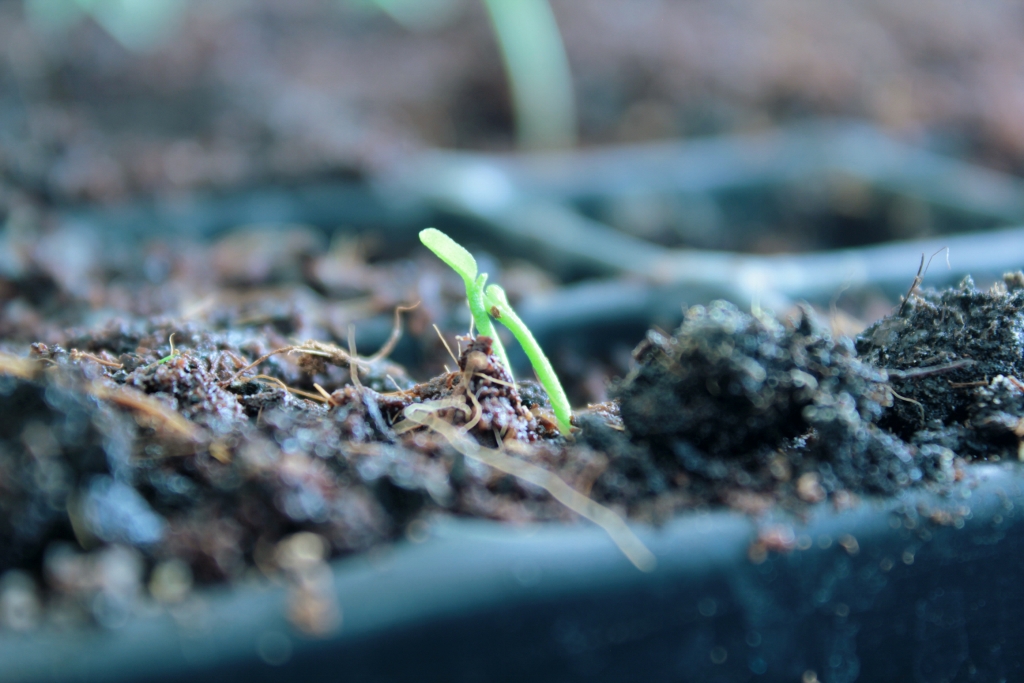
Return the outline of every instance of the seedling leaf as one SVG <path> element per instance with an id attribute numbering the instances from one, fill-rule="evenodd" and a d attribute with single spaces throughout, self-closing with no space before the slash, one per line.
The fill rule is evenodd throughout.
<path id="1" fill-rule="evenodd" d="M 484 301 L 484 289 L 487 277 L 487 273 L 477 274 L 477 265 L 473 256 L 464 248 L 444 233 L 434 228 L 428 228 L 420 232 L 421 242 L 460 275 L 464 280 L 469 308 L 478 333 L 493 338 L 492 349 L 511 375 L 512 370 L 507 355 L 490 319 Z"/>
<path id="2" fill-rule="evenodd" d="M 478 268 L 474 257 L 467 250 L 444 233 L 434 228 L 428 228 L 421 231 L 419 235 L 421 242 L 461 276 L 467 282 L 467 290 L 477 277 Z"/>

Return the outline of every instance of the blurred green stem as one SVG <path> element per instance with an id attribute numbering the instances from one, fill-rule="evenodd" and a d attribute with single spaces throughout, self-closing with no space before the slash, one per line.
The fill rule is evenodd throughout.
<path id="1" fill-rule="evenodd" d="M 483 0 L 491 18 L 508 75 L 515 112 L 519 145 L 527 150 L 572 147 L 576 140 L 574 93 L 569 65 L 555 17 L 547 0 Z"/>

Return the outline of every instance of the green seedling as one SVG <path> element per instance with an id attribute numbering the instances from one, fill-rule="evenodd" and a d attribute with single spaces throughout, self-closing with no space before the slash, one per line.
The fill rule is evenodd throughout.
<path id="1" fill-rule="evenodd" d="M 576 142 L 576 113 L 571 72 L 562 37 L 549 0 L 483 0 L 491 19 L 508 78 L 520 147 L 528 149 L 548 149 L 570 147 Z"/>
<path id="2" fill-rule="evenodd" d="M 429 228 L 420 232 L 420 241 L 462 277 L 466 286 L 467 298 L 474 324 L 479 332 L 494 339 L 493 350 L 511 374 L 511 369 L 505 350 L 495 332 L 492 317 L 507 327 L 517 339 L 530 360 L 538 379 L 546 390 L 560 431 L 567 436 L 570 432 L 571 408 L 567 397 L 551 364 L 530 331 L 510 306 L 504 291 L 500 286 L 492 285 L 485 289 L 487 274 L 479 274 L 475 259 L 467 250 L 442 232 L 434 228 Z"/>
<path id="3" fill-rule="evenodd" d="M 434 228 L 429 228 L 421 231 L 419 235 L 422 243 L 464 279 L 467 296 L 467 300 L 474 324 L 478 332 L 493 339 L 492 349 L 511 374 L 511 367 L 507 355 L 488 314 L 484 290 L 488 274 L 478 274 L 478 268 L 475 259 L 467 250 L 444 233 Z"/>

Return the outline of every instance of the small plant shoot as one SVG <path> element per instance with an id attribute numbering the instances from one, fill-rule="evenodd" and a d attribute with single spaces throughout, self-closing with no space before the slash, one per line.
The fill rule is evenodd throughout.
<path id="1" fill-rule="evenodd" d="M 479 332 L 494 339 L 493 349 L 506 368 L 512 372 L 507 356 L 494 329 L 492 316 L 509 329 L 519 342 L 530 361 L 539 380 L 547 392 L 560 431 L 567 436 L 570 432 L 571 408 L 567 397 L 549 361 L 530 331 L 510 306 L 504 291 L 500 286 L 494 285 L 485 288 L 487 274 L 478 274 L 476 261 L 466 249 L 442 232 L 434 228 L 429 228 L 420 232 L 420 241 L 461 276 L 465 283 L 468 302 L 475 326 Z"/>
<path id="2" fill-rule="evenodd" d="M 484 290 L 487 274 L 479 274 L 475 259 L 467 250 L 444 233 L 434 228 L 429 228 L 421 231 L 419 235 L 422 243 L 464 279 L 468 303 L 474 324 L 478 332 L 493 339 L 492 349 L 511 375 L 512 370 L 507 355 L 488 314 L 484 299 Z"/>

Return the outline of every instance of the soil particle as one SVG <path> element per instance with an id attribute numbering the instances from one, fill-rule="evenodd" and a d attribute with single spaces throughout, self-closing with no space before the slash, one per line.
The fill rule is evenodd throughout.
<path id="1" fill-rule="evenodd" d="M 479 405 L 479 419 L 475 427 L 476 432 L 485 435 L 489 433 L 496 439 L 512 439 L 522 441 L 533 441 L 539 438 L 537 421 L 529 410 L 523 405 L 511 374 L 501 364 L 492 352 L 492 338 L 481 335 L 469 341 L 459 358 L 459 367 L 463 372 L 452 394 L 460 394 L 466 397 L 468 402 L 475 407 Z M 466 424 L 477 418 L 477 414 L 471 414 Z"/>
<path id="2" fill-rule="evenodd" d="M 1017 456 L 1020 446 L 1019 424 L 1024 417 L 1021 379 L 1024 375 L 1024 273 L 1009 274 L 988 291 L 978 290 L 968 276 L 958 287 L 941 291 L 924 290 L 910 297 L 901 314 L 894 314 L 870 326 L 857 341 L 857 348 L 863 359 L 887 371 L 896 400 L 879 425 L 916 444 L 933 444 L 970 458 L 995 459 Z"/>

